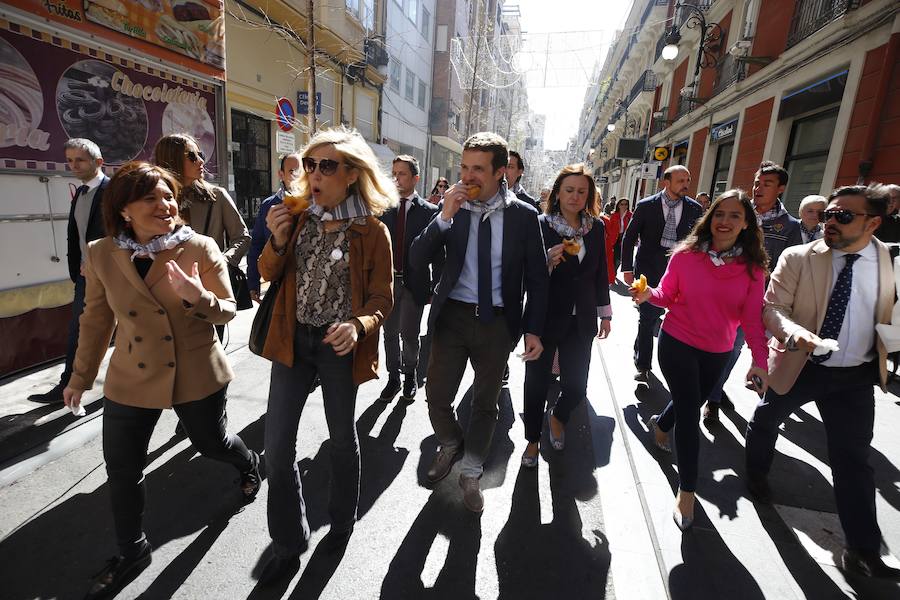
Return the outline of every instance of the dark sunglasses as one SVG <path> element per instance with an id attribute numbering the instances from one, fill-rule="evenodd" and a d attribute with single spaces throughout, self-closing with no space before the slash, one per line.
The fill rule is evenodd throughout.
<path id="1" fill-rule="evenodd" d="M 333 175 L 341 163 L 330 159 L 324 159 L 317 161 L 308 157 L 304 157 L 302 160 L 302 164 L 304 171 L 308 174 L 314 173 L 317 167 L 323 176 L 328 176 Z"/>
<path id="2" fill-rule="evenodd" d="M 185 155 L 190 161 L 195 163 L 199 160 L 203 160 L 205 162 L 206 158 L 203 152 L 201 151 L 196 152 L 192 151 L 188 151 Z"/>
<path id="3" fill-rule="evenodd" d="M 866 213 L 856 213 L 849 210 L 841 209 L 830 209 L 822 212 L 823 222 L 826 222 L 833 218 L 840 224 L 845 225 L 849 224 L 858 216 L 873 217 L 878 215 Z"/>
<path id="4" fill-rule="evenodd" d="M 445 184 L 438 184 L 435 186 L 439 189 L 448 189 L 449 187 L 449 185 Z"/>

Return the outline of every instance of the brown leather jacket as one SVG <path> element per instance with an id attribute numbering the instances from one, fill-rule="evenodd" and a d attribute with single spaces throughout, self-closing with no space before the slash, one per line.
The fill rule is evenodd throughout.
<path id="1" fill-rule="evenodd" d="M 393 307 L 393 267 L 390 237 L 387 228 L 377 218 L 369 216 L 363 225 L 352 225 L 348 230 L 350 253 L 351 310 L 354 317 L 359 320 L 364 329 L 354 350 L 353 376 L 356 386 L 377 377 L 379 342 L 378 330 Z M 308 217 L 308 213 L 302 213 L 296 223 L 285 253 L 281 257 L 276 253 L 271 241 L 265 245 L 258 262 L 259 273 L 266 281 L 283 280 L 273 310 L 272 317 L 262 356 L 290 367 L 294 364 L 293 344 L 296 322 L 296 263 L 294 251 L 298 235 Z"/>

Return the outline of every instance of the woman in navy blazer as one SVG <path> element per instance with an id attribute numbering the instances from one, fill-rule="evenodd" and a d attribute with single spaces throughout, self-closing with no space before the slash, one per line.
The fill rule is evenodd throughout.
<path id="1" fill-rule="evenodd" d="M 562 450 L 565 444 L 564 429 L 572 409 L 585 397 L 593 337 L 603 340 L 610 332 L 611 309 L 609 295 L 604 221 L 599 218 L 601 201 L 590 171 L 581 163 L 564 167 L 557 176 L 543 215 L 539 217 L 551 275 L 551 283 L 541 357 L 527 364 L 525 382 L 525 433 L 528 444 L 522 458 L 522 466 L 536 467 L 554 353 L 558 348 L 559 356 L 561 393 L 548 418 L 550 445 L 556 450 Z"/>

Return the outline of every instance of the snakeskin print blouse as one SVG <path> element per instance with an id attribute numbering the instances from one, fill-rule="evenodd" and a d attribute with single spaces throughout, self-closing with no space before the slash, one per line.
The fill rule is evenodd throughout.
<path id="1" fill-rule="evenodd" d="M 299 323 L 319 327 L 348 320 L 352 315 L 349 264 L 349 241 L 346 230 L 354 223 L 365 222 L 365 218 L 342 220 L 339 229 L 326 233 L 322 220 L 314 217 L 308 219 L 298 237 L 295 253 L 297 268 L 296 276 L 297 288 L 296 319 Z"/>

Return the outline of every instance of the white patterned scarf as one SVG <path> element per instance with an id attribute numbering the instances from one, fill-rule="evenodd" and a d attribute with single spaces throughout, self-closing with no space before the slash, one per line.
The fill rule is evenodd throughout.
<path id="1" fill-rule="evenodd" d="M 174 248 L 184 242 L 192 238 L 195 233 L 189 226 L 184 225 L 177 228 L 173 231 L 153 238 L 148 244 L 141 244 L 123 232 L 114 238 L 114 242 L 118 248 L 133 251 L 131 257 L 132 262 L 136 257 L 143 256 L 148 256 L 152 259 L 155 259 L 157 253 Z"/>
<path id="2" fill-rule="evenodd" d="M 561 237 L 565 239 L 574 239 L 579 242 L 583 237 L 589 233 L 593 225 L 593 218 L 583 212 L 580 214 L 581 224 L 579 228 L 572 227 L 560 213 L 554 213 L 547 218 L 548 225 Z"/>
<path id="3" fill-rule="evenodd" d="M 308 211 L 320 221 L 341 220 L 363 218 L 372 214 L 367 204 L 355 194 L 351 194 L 336 206 L 329 210 L 313 202 L 309 206 Z"/>
<path id="4" fill-rule="evenodd" d="M 770 210 L 763 213 L 756 212 L 758 223 L 763 224 L 767 223 L 772 220 L 780 217 L 788 213 L 779 199 L 776 202 Z M 756 208 L 754 203 L 754 209 Z"/>
<path id="5" fill-rule="evenodd" d="M 700 250 L 708 255 L 714 265 L 718 267 L 726 264 L 726 259 L 742 256 L 743 248 L 736 244 L 729 249 L 719 252 L 712 249 L 709 242 L 703 242 L 699 244 Z"/>
<path id="6" fill-rule="evenodd" d="M 507 193 L 508 189 L 505 181 L 501 180 L 497 194 L 487 201 L 483 202 L 474 202 L 468 200 L 462 204 L 461 208 L 466 210 L 474 214 L 480 214 L 482 223 L 488 219 L 491 214 L 496 211 L 505 209 L 511 202 L 513 197 L 508 197 Z"/>
<path id="7" fill-rule="evenodd" d="M 677 243 L 677 226 L 675 213 L 675 209 L 682 200 L 680 197 L 673 200 L 669 200 L 668 195 L 663 192 L 662 200 L 668 208 L 663 232 L 660 241 L 660 246 L 667 248 L 673 248 Z"/>

